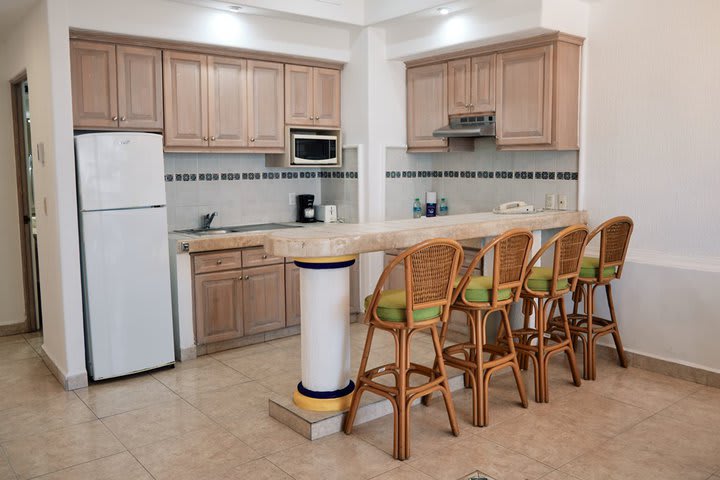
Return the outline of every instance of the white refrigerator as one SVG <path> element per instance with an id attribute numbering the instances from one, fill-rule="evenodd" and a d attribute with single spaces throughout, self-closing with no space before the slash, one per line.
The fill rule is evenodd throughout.
<path id="1" fill-rule="evenodd" d="M 89 375 L 95 380 L 120 376 L 164 366 L 174 363 L 174 346 L 169 265 L 162 137 L 158 134 L 117 132 L 76 135 L 75 141 L 84 302 L 86 353 Z"/>

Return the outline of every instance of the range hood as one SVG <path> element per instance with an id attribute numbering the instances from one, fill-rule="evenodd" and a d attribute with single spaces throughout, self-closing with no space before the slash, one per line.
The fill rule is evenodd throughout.
<path id="1" fill-rule="evenodd" d="M 438 129 L 433 132 L 434 137 L 452 138 L 455 137 L 494 137 L 496 132 L 495 125 L 495 114 L 489 114 L 487 115 L 479 115 L 451 117 L 448 125 Z"/>

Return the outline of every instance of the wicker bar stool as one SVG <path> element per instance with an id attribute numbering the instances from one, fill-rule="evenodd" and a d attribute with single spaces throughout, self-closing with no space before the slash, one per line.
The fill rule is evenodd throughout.
<path id="1" fill-rule="evenodd" d="M 516 348 L 520 357 L 521 367 L 526 370 L 529 358 L 533 360 L 534 373 L 535 401 L 539 403 L 549 402 L 548 381 L 547 371 L 550 357 L 560 352 L 566 353 L 573 380 L 576 386 L 580 386 L 581 380 L 576 364 L 575 355 L 563 296 L 576 288 L 582 258 L 589 230 L 583 225 L 574 225 L 563 230 L 546 242 L 531 260 L 528 265 L 521 295 L 523 302 L 524 325 L 522 329 L 512 330 L 512 336 L 517 339 Z M 555 308 L 559 308 L 562 325 L 562 333 L 548 331 L 547 319 L 552 318 Z M 538 262 L 550 248 L 554 249 L 552 267 L 535 267 Z M 535 327 L 530 327 L 530 317 L 534 313 L 535 319 Z"/>
<path id="2" fill-rule="evenodd" d="M 362 394 L 367 391 L 383 396 L 391 402 L 394 411 L 393 456 L 401 460 L 408 458 L 410 453 L 410 406 L 416 399 L 439 390 L 443 395 L 452 432 L 457 436 L 459 431 L 442 354 L 442 350 L 436 326 L 439 322 L 447 322 L 453 293 L 453 284 L 463 257 L 462 247 L 452 239 L 435 239 L 423 242 L 404 251 L 385 268 L 372 295 L 365 298 L 366 320 L 369 326 L 356 384 L 356 389 L 344 425 L 344 432 L 350 435 Z M 367 370 L 367 364 L 375 329 L 385 330 L 394 336 L 395 343 L 395 362 Z M 410 362 L 410 343 L 414 334 L 424 330 L 430 330 L 436 355 L 437 375 L 433 368 Z M 393 269 L 403 263 L 405 270 L 405 290 L 382 290 Z M 410 386 L 410 377 L 414 374 L 427 377 L 428 381 L 420 385 Z M 395 381 L 393 387 L 377 382 L 378 377 L 392 375 Z"/>
<path id="3" fill-rule="evenodd" d="M 525 274 L 525 269 L 533 241 L 532 232 L 522 229 L 513 229 L 497 237 L 479 251 L 457 284 L 451 309 L 461 311 L 465 313 L 471 326 L 470 342 L 458 344 L 443 348 L 445 364 L 464 370 L 472 388 L 473 398 L 473 426 L 485 426 L 489 423 L 488 400 L 488 390 L 490 378 L 496 371 L 508 367 L 513 370 L 521 403 L 526 409 L 528 405 L 527 398 L 512 337 L 505 335 L 494 344 L 486 344 L 486 325 L 489 315 L 496 311 L 500 313 L 505 331 L 510 331 L 508 307 L 519 299 Z M 474 269 L 490 251 L 493 256 L 493 276 L 482 276 L 472 275 Z M 444 345 L 449 322 L 443 325 L 440 337 L 440 343 Z M 486 362 L 483 353 L 491 353 L 490 359 Z"/>
<path id="4" fill-rule="evenodd" d="M 583 342 L 583 379 L 596 380 L 596 342 L 602 336 L 612 334 L 620 363 L 624 368 L 628 365 L 620 335 L 613 300 L 611 282 L 621 277 L 628 247 L 634 224 L 631 218 L 623 216 L 608 219 L 589 234 L 588 243 L 600 234 L 600 249 L 598 257 L 583 257 L 578 286 L 573 295 L 574 302 L 573 313 L 568 316 L 574 345 L 578 337 Z M 604 286 L 611 319 L 594 317 L 595 289 Z M 551 322 L 554 328 L 561 328 L 561 319 L 555 317 Z M 580 302 L 584 304 L 584 313 L 578 313 Z"/>

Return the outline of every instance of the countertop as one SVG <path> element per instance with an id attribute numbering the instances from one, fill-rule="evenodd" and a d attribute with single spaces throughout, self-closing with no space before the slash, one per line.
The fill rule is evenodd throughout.
<path id="1" fill-rule="evenodd" d="M 495 236 L 513 228 L 526 228 L 530 230 L 543 230 L 563 227 L 578 223 L 586 223 L 588 218 L 587 211 L 544 211 L 531 214 L 500 215 L 487 212 L 418 219 L 413 219 L 357 224 L 320 223 L 304 224 L 302 228 L 293 228 L 253 232 L 224 234 L 211 236 L 201 236 L 172 233 L 170 238 L 178 242 L 178 252 L 183 251 L 182 246 L 187 243 L 189 253 L 257 246 L 264 246 L 267 253 L 278 256 L 293 257 L 328 257 L 404 248 L 427 239 L 437 237 L 453 238 L 468 246 L 475 246 L 466 240 Z"/>

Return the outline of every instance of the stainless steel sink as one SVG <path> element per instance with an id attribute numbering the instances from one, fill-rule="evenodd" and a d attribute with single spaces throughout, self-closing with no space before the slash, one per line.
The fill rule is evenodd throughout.
<path id="1" fill-rule="evenodd" d="M 205 236 L 216 235 L 231 233 L 237 233 L 272 230 L 290 228 L 299 228 L 302 226 L 296 225 L 287 225 L 275 223 L 269 223 L 265 224 L 260 224 L 211 228 L 207 229 L 199 228 L 180 230 L 176 231 L 180 233 Z"/>

